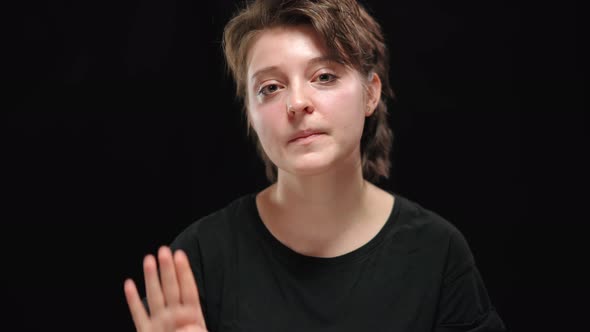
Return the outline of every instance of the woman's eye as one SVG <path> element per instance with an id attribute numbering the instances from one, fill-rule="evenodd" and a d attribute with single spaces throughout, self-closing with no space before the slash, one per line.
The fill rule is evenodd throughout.
<path id="1" fill-rule="evenodd" d="M 334 75 L 329 73 L 323 73 L 319 75 L 318 74 L 317 80 L 321 82 L 329 82 L 333 81 L 338 78 Z"/>
<path id="2" fill-rule="evenodd" d="M 270 84 L 261 88 L 259 92 L 257 93 L 260 95 L 268 95 L 273 93 L 277 91 L 279 88 L 277 84 Z"/>

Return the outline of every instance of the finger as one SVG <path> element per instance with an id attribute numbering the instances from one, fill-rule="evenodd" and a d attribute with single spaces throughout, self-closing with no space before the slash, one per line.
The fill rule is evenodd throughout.
<path id="1" fill-rule="evenodd" d="M 197 284 L 187 257 L 183 250 L 177 250 L 174 255 L 174 260 L 178 277 L 181 297 L 181 303 L 191 306 L 197 309 L 197 323 L 205 328 L 206 326 L 200 302 Z"/>
<path id="2" fill-rule="evenodd" d="M 147 255 L 144 260 L 144 273 L 146 292 L 147 299 L 150 311 L 150 315 L 152 317 L 162 311 L 165 305 L 163 296 L 158 275 L 156 263 L 155 258 L 151 255 Z"/>
<path id="3" fill-rule="evenodd" d="M 172 256 L 171 250 L 167 247 L 164 246 L 159 249 L 158 256 L 160 269 L 160 273 L 162 288 L 164 296 L 165 306 L 175 306 L 180 304 L 180 294 L 178 282 Z"/>
<path id="4" fill-rule="evenodd" d="M 135 284 L 131 279 L 127 279 L 124 284 L 124 291 L 126 298 L 127 303 L 135 326 L 138 331 L 144 331 L 146 326 L 149 322 L 149 318 L 142 302 L 140 298 Z"/>
<path id="5" fill-rule="evenodd" d="M 181 301 L 183 304 L 194 305 L 198 305 L 200 304 L 197 285 L 189 263 L 186 254 L 181 250 L 177 250 L 174 254 L 174 260 L 177 274 L 179 282 Z"/>

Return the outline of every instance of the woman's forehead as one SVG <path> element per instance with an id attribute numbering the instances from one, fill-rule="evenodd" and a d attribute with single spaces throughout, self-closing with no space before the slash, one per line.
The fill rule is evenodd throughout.
<path id="1" fill-rule="evenodd" d="M 325 60 L 335 60 L 334 57 L 329 55 L 324 42 L 321 37 L 311 26 L 304 25 L 284 26 L 275 27 L 263 30 L 252 40 L 247 56 L 248 77 L 264 67 L 276 65 L 287 60 L 292 61 L 296 60 L 307 61 L 318 58 Z"/>

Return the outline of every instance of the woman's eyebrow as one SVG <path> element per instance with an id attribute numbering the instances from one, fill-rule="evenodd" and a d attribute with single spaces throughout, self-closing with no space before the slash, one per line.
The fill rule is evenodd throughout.
<path id="1" fill-rule="evenodd" d="M 322 63 L 335 63 L 337 64 L 341 62 L 335 57 L 330 55 L 326 55 L 324 56 L 316 57 L 309 60 L 308 62 L 308 66 L 314 65 Z"/>
<path id="2" fill-rule="evenodd" d="M 269 72 L 276 71 L 274 70 L 278 70 L 278 66 L 270 66 L 261 69 L 255 72 L 251 77 L 251 82 L 255 82 L 257 77 Z"/>
<path id="3" fill-rule="evenodd" d="M 339 64 L 340 62 L 336 57 L 328 55 L 324 55 L 326 56 L 321 56 L 313 58 L 308 61 L 308 66 L 316 65 L 322 63 L 334 63 Z M 251 82 L 255 82 L 258 76 L 260 76 L 266 73 L 268 73 L 279 69 L 279 67 L 277 66 L 268 66 L 256 71 L 251 77 Z"/>

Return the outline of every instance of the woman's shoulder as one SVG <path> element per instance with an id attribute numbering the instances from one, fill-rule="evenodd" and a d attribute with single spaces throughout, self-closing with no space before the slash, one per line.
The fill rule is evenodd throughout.
<path id="1" fill-rule="evenodd" d="M 451 247 L 455 248 L 463 253 L 463 255 L 470 255 L 470 249 L 464 235 L 457 225 L 451 220 L 435 211 L 423 206 L 421 203 L 398 194 L 395 194 L 396 200 L 396 204 L 399 204 L 396 223 L 399 230 L 407 231 L 413 235 L 418 245 L 431 246 L 438 244 L 441 248 L 449 249 Z"/>
<path id="2" fill-rule="evenodd" d="M 457 227 L 445 217 L 444 217 L 437 212 L 426 207 L 414 200 L 399 194 L 394 194 L 395 198 L 399 208 L 398 216 L 397 216 L 401 224 L 406 225 L 406 227 L 412 227 L 419 228 L 426 227 L 438 232 L 453 232 L 458 231 Z"/>

